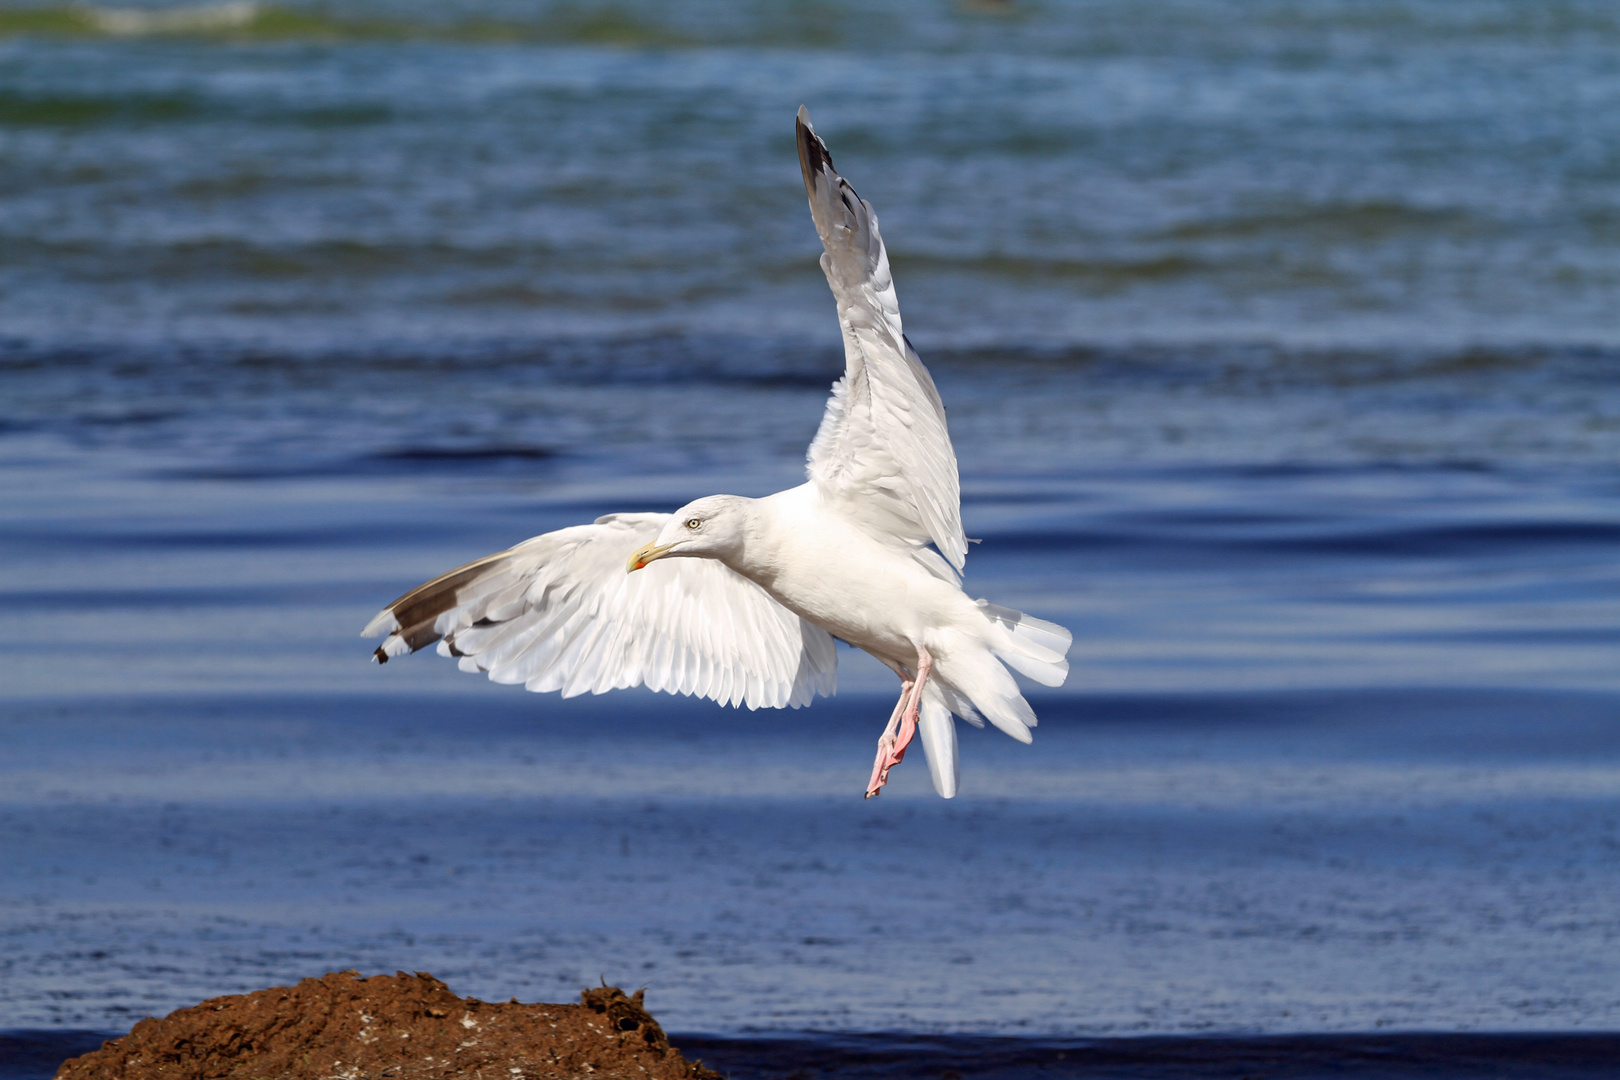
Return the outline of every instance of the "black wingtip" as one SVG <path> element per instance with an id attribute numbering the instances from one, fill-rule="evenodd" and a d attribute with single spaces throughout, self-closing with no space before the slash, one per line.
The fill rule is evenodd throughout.
<path id="1" fill-rule="evenodd" d="M 383 647 L 378 647 L 374 653 L 375 661 L 379 664 L 386 664 L 389 658 Z"/>
<path id="2" fill-rule="evenodd" d="M 801 168 L 807 191 L 813 197 L 815 188 L 814 180 L 824 169 L 837 175 L 826 146 L 813 129 L 807 108 L 801 105 L 796 118 L 796 132 Z"/>

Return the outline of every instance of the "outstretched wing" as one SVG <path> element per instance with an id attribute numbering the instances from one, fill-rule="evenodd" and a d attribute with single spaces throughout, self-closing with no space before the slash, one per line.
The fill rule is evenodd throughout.
<path id="1" fill-rule="evenodd" d="M 959 478 L 942 403 L 932 379 L 905 336 L 876 214 L 835 170 L 826 147 L 812 129 L 806 108 L 800 107 L 797 123 L 799 153 L 811 211 L 825 250 L 820 262 L 836 299 L 846 352 L 846 372 L 835 387 L 808 456 L 808 476 L 828 499 L 844 502 L 846 511 L 880 534 L 900 537 L 918 547 L 931 542 L 958 572 L 964 565 L 967 543 L 961 526 Z"/>
<path id="2" fill-rule="evenodd" d="M 411 591 L 375 616 L 362 636 L 389 635 L 375 655 L 380 662 L 438 641 L 439 654 L 459 657 L 462 670 L 487 672 L 495 683 L 522 684 L 531 691 L 561 691 L 564 697 L 636 686 L 756 707 L 802 706 L 835 690 L 836 653 L 832 637 L 782 607 L 757 585 L 714 559 L 662 559 L 633 574 L 626 572 L 628 554 L 657 537 L 669 514 L 618 514 L 543 535 L 450 572 Z"/>

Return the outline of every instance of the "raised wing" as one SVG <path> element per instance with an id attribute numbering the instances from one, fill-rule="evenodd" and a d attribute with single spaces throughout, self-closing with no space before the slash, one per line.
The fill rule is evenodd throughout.
<path id="1" fill-rule="evenodd" d="M 668 514 L 618 514 L 543 535 L 450 572 L 411 591 L 375 616 L 362 636 L 389 635 L 375 654 L 380 663 L 437 641 L 440 655 L 459 657 L 462 670 L 488 672 L 492 681 L 571 696 L 637 686 L 755 708 L 809 705 L 815 695 L 834 693 L 836 656 L 833 638 L 776 603 L 762 588 L 713 559 L 669 558 L 630 575 L 624 566 L 631 551 L 656 538 Z"/>
<path id="2" fill-rule="evenodd" d="M 918 546 L 931 542 L 958 572 L 964 566 L 967 542 L 961 526 L 959 481 L 955 456 L 948 436 L 943 405 L 931 377 L 905 337 L 885 250 L 874 211 L 834 169 L 828 150 L 812 128 L 806 108 L 800 107 L 797 123 L 799 153 L 812 215 L 825 248 L 820 262 L 836 300 L 846 351 L 846 372 L 835 387 L 808 456 L 808 475 L 827 498 L 844 502 L 849 512 L 880 534 L 896 536 Z"/>

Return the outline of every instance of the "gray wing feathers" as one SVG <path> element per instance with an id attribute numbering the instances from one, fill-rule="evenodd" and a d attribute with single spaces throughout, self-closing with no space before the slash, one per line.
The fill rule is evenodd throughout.
<path id="1" fill-rule="evenodd" d="M 812 215 L 826 250 L 820 262 L 835 297 L 846 350 L 846 371 L 834 390 L 809 453 L 808 476 L 827 494 L 860 506 L 860 516 L 872 528 L 919 545 L 931 542 L 958 572 L 965 563 L 966 543 L 960 520 L 960 493 L 956 459 L 949 439 L 944 408 L 932 378 L 905 337 L 888 261 L 874 211 L 834 169 L 829 153 L 801 107 L 797 127 L 800 158 Z"/>
<path id="2" fill-rule="evenodd" d="M 656 537 L 667 514 L 623 514 L 546 534 L 451 572 L 408 593 L 378 615 L 365 629 L 365 636 L 389 635 L 375 654 L 380 661 L 438 642 L 440 655 L 458 657 L 462 670 L 487 672 L 493 681 L 571 696 L 636 686 L 756 707 L 802 706 L 835 690 L 836 651 L 831 637 L 775 603 L 761 588 L 715 560 L 665 559 L 629 575 L 624 564 L 631 551 Z"/>

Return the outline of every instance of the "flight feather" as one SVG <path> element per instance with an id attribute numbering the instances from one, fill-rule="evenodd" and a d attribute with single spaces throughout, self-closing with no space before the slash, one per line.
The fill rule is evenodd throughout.
<path id="1" fill-rule="evenodd" d="M 664 560 L 632 575 L 624 572 L 628 553 L 657 536 L 669 514 L 611 514 L 593 523 L 550 532 L 452 571 L 411 591 L 380 612 L 364 630 L 365 636 L 388 635 L 375 654 L 379 662 L 436 643 L 441 654 L 459 658 L 463 670 L 485 671 L 495 683 L 519 683 L 534 691 L 559 690 L 565 697 L 636 686 L 756 707 L 803 706 L 835 689 L 836 651 L 831 636 L 779 605 L 758 585 L 717 561 L 704 559 Z"/>
<path id="2" fill-rule="evenodd" d="M 958 469 L 948 434 L 944 407 L 934 382 L 904 334 L 897 299 L 875 212 L 834 169 L 830 155 L 802 107 L 796 122 L 800 161 L 812 216 L 825 249 L 820 262 L 836 300 L 846 355 L 846 372 L 836 384 L 808 456 L 808 475 L 826 498 L 840 502 L 878 536 L 897 537 L 914 545 L 932 544 L 958 573 L 964 566 L 967 542 L 961 525 Z"/>

